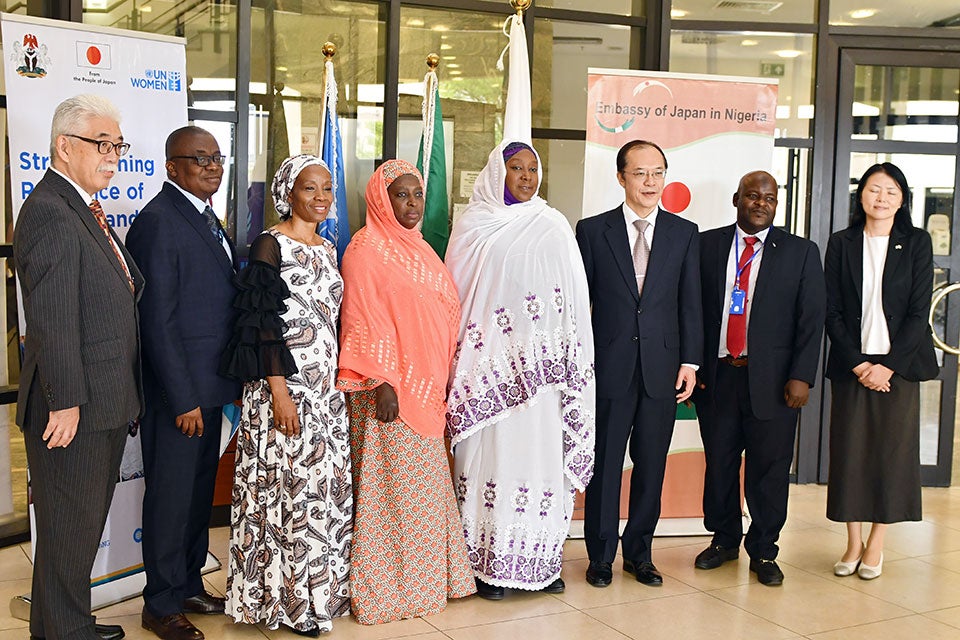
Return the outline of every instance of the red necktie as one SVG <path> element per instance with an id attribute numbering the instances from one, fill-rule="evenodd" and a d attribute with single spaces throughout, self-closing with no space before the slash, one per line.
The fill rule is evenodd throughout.
<path id="1" fill-rule="evenodd" d="M 134 284 L 128 268 L 119 251 L 112 239 L 106 217 L 101 205 L 97 200 L 93 200 L 89 205 L 89 209 L 93 214 L 105 236 L 125 274 L 131 291 L 134 291 Z"/>
<path id="2" fill-rule="evenodd" d="M 740 257 L 737 268 L 740 272 L 739 279 L 740 288 L 744 293 L 744 309 L 742 314 L 729 314 L 728 318 L 727 339 L 727 348 L 731 357 L 736 358 L 742 354 L 746 343 L 747 302 L 749 298 L 749 280 L 752 263 L 749 261 L 754 254 L 754 244 L 759 240 L 755 237 L 744 237 L 745 247 Z"/>

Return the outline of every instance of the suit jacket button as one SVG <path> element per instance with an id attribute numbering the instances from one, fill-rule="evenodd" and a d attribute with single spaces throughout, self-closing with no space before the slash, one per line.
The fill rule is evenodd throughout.
<path id="1" fill-rule="evenodd" d="M 637 336 L 633 336 L 635 337 L 632 337 L 632 341 L 636 342 L 638 341 L 638 337 Z"/>
<path id="2" fill-rule="evenodd" d="M 642 314 L 642 308 L 638 308 L 637 311 L 638 314 Z"/>

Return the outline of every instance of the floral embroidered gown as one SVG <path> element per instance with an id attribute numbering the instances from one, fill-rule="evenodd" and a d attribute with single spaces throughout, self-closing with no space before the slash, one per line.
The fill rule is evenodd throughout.
<path id="1" fill-rule="evenodd" d="M 335 388 L 338 347 L 337 325 L 343 288 L 332 245 L 311 246 L 299 243 L 272 229 L 261 235 L 251 247 L 250 265 L 238 277 L 241 292 L 236 303 L 241 315 L 226 368 L 255 381 L 245 383 L 237 446 L 231 517 L 231 534 L 226 613 L 238 622 L 262 623 L 274 630 L 281 624 L 301 630 L 332 630 L 332 619 L 349 613 L 349 573 L 353 506 L 347 413 L 343 394 Z M 301 435 L 288 438 L 274 428 L 271 393 L 265 375 L 286 375 L 288 389 L 300 412 Z"/>

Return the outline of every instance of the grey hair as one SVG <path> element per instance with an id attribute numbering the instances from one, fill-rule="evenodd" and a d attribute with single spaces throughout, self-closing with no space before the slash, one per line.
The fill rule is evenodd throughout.
<path id="1" fill-rule="evenodd" d="M 103 117 L 114 121 L 119 124 L 121 120 L 121 115 L 119 110 L 111 101 L 104 97 L 91 94 L 80 94 L 67 99 L 60 103 L 55 110 L 51 126 L 50 149 L 51 160 L 56 158 L 56 141 L 59 136 L 77 133 L 86 121 L 92 118 Z"/>

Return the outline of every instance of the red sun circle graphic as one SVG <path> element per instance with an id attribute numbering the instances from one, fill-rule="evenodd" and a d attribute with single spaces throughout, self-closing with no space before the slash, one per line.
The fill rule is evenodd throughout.
<path id="1" fill-rule="evenodd" d="M 94 46 L 89 46 L 86 52 L 86 57 L 89 62 L 94 65 L 97 65 L 101 62 L 102 56 L 100 49 Z"/>
<path id="2" fill-rule="evenodd" d="M 663 208 L 672 213 L 681 213 L 689 206 L 691 199 L 691 193 L 689 188 L 682 182 L 672 182 L 664 188 L 661 198 Z"/>

